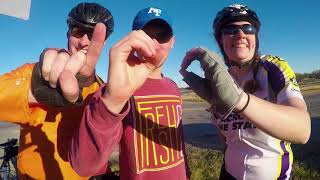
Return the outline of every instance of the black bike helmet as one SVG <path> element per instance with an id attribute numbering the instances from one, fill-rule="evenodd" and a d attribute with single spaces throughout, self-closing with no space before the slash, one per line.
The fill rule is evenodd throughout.
<path id="1" fill-rule="evenodd" d="M 234 4 L 224 8 L 220 11 L 217 14 L 213 22 L 213 27 L 215 38 L 218 43 L 221 35 L 221 28 L 229 23 L 236 21 L 247 21 L 254 25 L 258 32 L 260 28 L 260 21 L 255 11 L 252 10 L 247 6 L 239 4 Z"/>
<path id="2" fill-rule="evenodd" d="M 251 10 L 248 6 L 239 4 L 234 4 L 224 8 L 220 11 L 217 14 L 213 22 L 213 28 L 214 34 L 216 41 L 217 42 L 224 57 L 225 62 L 228 67 L 230 67 L 234 65 L 241 67 L 246 65 L 250 65 L 252 62 L 252 60 L 242 64 L 236 64 L 229 60 L 224 51 L 223 46 L 220 41 L 221 33 L 221 29 L 226 25 L 232 22 L 239 21 L 245 21 L 249 22 L 253 25 L 254 25 L 257 30 L 257 32 L 259 32 L 261 24 L 259 19 L 255 11 Z M 259 39 L 257 35 L 256 36 L 256 48 L 254 56 L 254 59 L 259 56 L 258 52 L 259 46 Z"/>
<path id="3" fill-rule="evenodd" d="M 92 32 L 94 28 L 97 23 L 104 23 L 107 29 L 106 34 L 106 39 L 113 31 L 114 24 L 113 17 L 110 11 L 102 6 L 96 3 L 88 3 L 84 2 L 79 4 L 71 10 L 68 16 L 67 23 L 70 29 L 71 28 L 75 26 L 76 26 L 87 29 L 88 30 L 92 30 Z"/>

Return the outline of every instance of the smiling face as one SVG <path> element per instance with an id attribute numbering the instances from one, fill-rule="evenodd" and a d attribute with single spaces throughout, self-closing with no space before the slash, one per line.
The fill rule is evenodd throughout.
<path id="1" fill-rule="evenodd" d="M 222 44 L 223 48 L 224 51 L 229 60 L 230 60 L 238 64 L 241 64 L 248 61 L 252 59 L 255 53 L 256 47 L 256 34 L 248 34 L 250 33 L 245 34 L 243 30 L 241 29 L 240 29 L 234 33 L 230 34 L 231 33 L 222 33 L 220 40 Z M 239 26 L 247 24 L 250 25 L 250 23 L 246 21 L 239 21 L 237 22 L 233 22 L 228 24 L 227 26 L 230 25 L 237 25 Z"/>

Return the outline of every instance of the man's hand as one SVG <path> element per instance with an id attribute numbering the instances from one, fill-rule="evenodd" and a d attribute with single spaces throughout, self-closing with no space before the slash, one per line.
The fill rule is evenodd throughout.
<path id="1" fill-rule="evenodd" d="M 106 28 L 104 24 L 98 23 L 95 28 L 92 37 L 88 50 L 80 50 L 72 54 L 65 50 L 51 49 L 46 50 L 42 55 L 39 63 L 40 65 L 42 78 L 47 81 L 55 93 L 56 94 L 62 93 L 64 98 L 68 101 L 72 103 L 76 102 L 79 98 L 80 88 L 91 85 L 94 81 L 95 77 L 95 67 L 98 60 L 101 52 L 103 48 L 105 39 L 106 32 Z M 61 88 L 61 93 L 60 91 L 56 91 L 53 89 L 59 87 Z M 37 96 L 33 89 L 33 94 L 38 101 Z M 49 99 L 51 97 L 46 97 Z"/>
<path id="2" fill-rule="evenodd" d="M 59 83 L 65 98 L 71 102 L 75 102 L 79 94 L 79 82 L 76 77 L 77 73 L 78 74 L 83 77 L 91 78 L 92 81 L 86 82 L 81 86 L 88 86 L 93 83 L 95 72 L 95 67 L 97 63 L 104 45 L 106 32 L 106 26 L 102 23 L 98 23 L 95 27 L 90 44 L 88 50 L 86 54 L 81 51 L 81 50 L 72 55 L 67 62 L 64 67 L 64 68 L 59 77 Z"/>
<path id="3" fill-rule="evenodd" d="M 137 89 L 140 88 L 153 71 L 159 66 L 159 59 L 156 58 L 156 45 L 154 41 L 142 30 L 133 31 L 111 47 L 109 54 L 109 60 L 110 58 L 108 77 L 107 83 L 108 85 L 106 91 L 103 96 L 104 103 L 108 108 L 112 112 L 116 113 L 120 112 L 123 107 L 128 100 Z M 139 54 L 140 58 L 134 55 Z"/>
<path id="4" fill-rule="evenodd" d="M 212 52 L 205 48 L 201 47 L 197 47 L 190 50 L 186 55 L 183 60 L 180 71 L 186 70 L 189 65 L 195 60 L 199 60 L 202 68 L 205 73 L 206 79 L 210 80 L 211 84 L 212 102 L 215 106 L 215 111 L 222 114 L 222 118 L 226 117 L 235 107 L 238 103 L 243 95 L 243 91 L 233 80 L 233 79 L 224 67 L 222 58 L 218 55 Z"/>

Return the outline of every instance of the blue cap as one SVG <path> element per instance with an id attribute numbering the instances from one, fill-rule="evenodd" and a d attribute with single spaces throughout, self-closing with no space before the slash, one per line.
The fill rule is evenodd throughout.
<path id="1" fill-rule="evenodd" d="M 141 29 L 149 22 L 156 19 L 162 20 L 167 23 L 170 27 L 173 32 L 173 27 L 171 18 L 170 17 L 167 13 L 166 11 L 156 7 L 148 7 L 139 11 L 134 19 L 132 27 L 132 30 L 139 30 Z"/>

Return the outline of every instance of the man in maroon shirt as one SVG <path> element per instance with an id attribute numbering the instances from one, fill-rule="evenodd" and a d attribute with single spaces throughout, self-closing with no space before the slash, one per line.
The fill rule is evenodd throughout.
<path id="1" fill-rule="evenodd" d="M 172 179 L 176 180 L 187 179 L 186 170 L 186 160 L 183 137 L 182 124 L 182 101 L 178 88 L 174 82 L 162 74 L 162 67 L 175 42 L 172 22 L 166 11 L 158 8 L 149 7 L 139 11 L 134 20 L 131 32 L 111 47 L 109 55 L 110 59 L 107 86 L 105 85 L 96 92 L 91 102 L 86 108 L 78 131 L 74 134 L 70 145 L 69 158 L 73 168 L 79 175 L 90 176 L 102 173 L 114 146 L 120 142 L 120 179 L 126 179 Z"/>

